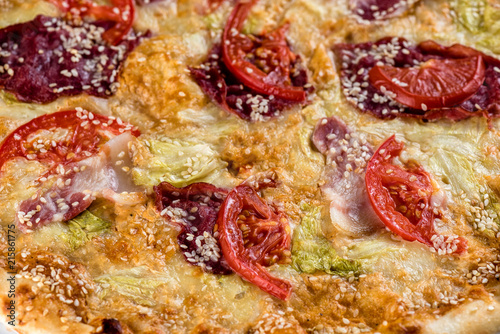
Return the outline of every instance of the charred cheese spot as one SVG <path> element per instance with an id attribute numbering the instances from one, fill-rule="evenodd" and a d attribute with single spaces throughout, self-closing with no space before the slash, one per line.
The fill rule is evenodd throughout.
<path id="1" fill-rule="evenodd" d="M 265 171 L 272 168 L 288 166 L 290 158 L 293 158 L 293 153 L 294 144 L 300 147 L 298 132 L 303 123 L 300 115 L 290 114 L 283 123 L 273 122 L 264 123 L 249 129 L 250 131 L 243 129 L 235 131 L 229 135 L 225 142 L 221 157 L 229 163 L 229 167 L 237 174 L 247 168 L 252 168 L 254 172 L 261 171 Z M 307 171 L 296 170 L 295 173 L 307 173 Z M 313 174 L 318 174 L 319 170 L 312 170 Z M 295 178 L 300 179 L 300 175 Z"/>
<path id="2" fill-rule="evenodd" d="M 363 320 L 355 303 L 357 290 L 355 285 L 345 281 L 338 277 L 326 275 L 320 276 L 315 276 L 303 275 L 299 278 L 303 280 L 295 290 L 295 295 L 290 302 L 292 315 L 298 320 L 302 327 L 311 330 L 315 328 L 326 330 L 345 326 L 343 319 L 350 319 L 348 324 L 359 329 L 368 329 L 369 327 Z"/>

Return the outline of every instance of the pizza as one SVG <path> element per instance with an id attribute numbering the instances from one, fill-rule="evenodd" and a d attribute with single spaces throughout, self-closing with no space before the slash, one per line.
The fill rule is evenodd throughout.
<path id="1" fill-rule="evenodd" d="M 462 333 L 496 333 L 500 331 L 500 120 L 500 3 L 496 0 L 82 0 L 0 0 L 0 268 L 1 323 L 18 333 Z"/>

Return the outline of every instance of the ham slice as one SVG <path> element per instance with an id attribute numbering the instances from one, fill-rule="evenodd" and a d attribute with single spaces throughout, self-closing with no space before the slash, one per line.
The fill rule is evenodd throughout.
<path id="1" fill-rule="evenodd" d="M 327 164 L 326 172 L 328 181 L 321 189 L 330 202 L 330 214 L 333 224 L 342 231 L 352 236 L 359 236 L 368 234 L 383 226 L 373 210 L 369 201 L 364 180 L 367 163 L 373 154 L 373 149 L 367 142 L 364 136 L 350 131 L 342 121 L 335 117 L 321 119 L 316 126 L 312 140 L 317 149 L 326 156 Z"/>
<path id="2" fill-rule="evenodd" d="M 146 196 L 142 189 L 134 185 L 127 174 L 131 167 L 131 161 L 128 152 L 128 143 L 136 138 L 127 132 L 113 138 L 100 148 L 98 154 L 70 165 L 58 165 L 56 173 L 48 177 L 56 180 L 48 190 L 41 191 L 33 197 L 22 202 L 19 207 L 17 217 L 17 226 L 23 232 L 28 233 L 39 227 L 58 221 L 65 221 L 73 218 L 89 207 L 95 198 L 104 197 L 120 204 L 136 204 L 144 200 Z"/>

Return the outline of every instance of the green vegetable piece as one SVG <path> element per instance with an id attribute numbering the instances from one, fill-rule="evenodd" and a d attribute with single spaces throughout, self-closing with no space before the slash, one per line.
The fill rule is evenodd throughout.
<path id="1" fill-rule="evenodd" d="M 134 163 L 136 167 L 132 171 L 132 175 L 134 182 L 138 185 L 149 186 L 153 186 L 165 181 L 175 186 L 179 187 L 187 185 L 194 182 L 210 182 L 219 177 L 227 164 L 218 158 L 218 154 L 213 150 L 209 144 L 203 142 L 174 140 L 168 138 L 161 140 L 148 139 L 144 143 L 145 145 L 138 147 L 134 156 Z"/>
<path id="2" fill-rule="evenodd" d="M 479 44 L 484 46 L 496 53 L 500 53 L 500 3 L 497 3 L 496 6 L 492 5 L 491 3 L 487 3 L 484 9 L 484 20 L 483 27 L 484 25 L 485 34 L 484 38 L 481 40 Z"/>
<path id="3" fill-rule="evenodd" d="M 311 274 L 321 270 L 326 273 L 344 276 L 349 274 L 358 272 L 360 268 L 359 262 L 345 259 L 338 256 L 335 250 L 327 239 L 323 235 L 320 225 L 321 215 L 319 207 L 312 207 L 308 205 L 303 205 L 302 210 L 307 211 L 300 224 L 294 231 L 292 249 L 292 267 L 297 271 Z"/>
<path id="4" fill-rule="evenodd" d="M 95 237 L 107 231 L 111 227 L 111 223 L 104 220 L 96 216 L 86 209 L 81 214 L 67 222 L 68 226 L 68 231 L 61 236 L 70 246 L 72 250 L 74 250 L 82 246 L 87 242 L 91 240 Z"/>
<path id="5" fill-rule="evenodd" d="M 462 25 L 467 29 L 472 32 L 478 32 L 482 28 L 484 21 L 484 13 L 485 7 L 487 3 L 486 0 L 457 0 L 456 5 L 457 18 Z"/>
<path id="6" fill-rule="evenodd" d="M 494 52 L 500 52 L 500 3 L 496 0 L 457 0 L 455 7 L 458 22 L 469 31 L 476 35 L 476 39 L 478 44 L 488 48 Z"/>

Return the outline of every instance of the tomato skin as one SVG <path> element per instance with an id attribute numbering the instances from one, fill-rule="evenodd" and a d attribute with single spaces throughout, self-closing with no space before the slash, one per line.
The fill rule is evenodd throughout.
<path id="1" fill-rule="evenodd" d="M 303 102 L 306 98 L 306 93 L 302 87 L 296 87 L 291 85 L 287 82 L 279 82 L 245 59 L 248 49 L 251 49 L 250 40 L 245 36 L 240 36 L 240 32 L 252 6 L 258 1 L 255 0 L 245 2 L 239 2 L 235 7 L 229 18 L 224 30 L 222 38 L 223 58 L 224 63 L 231 73 L 242 83 L 256 92 L 292 101 Z M 276 31 L 271 42 L 271 39 L 266 46 L 266 50 L 273 50 L 277 55 L 279 63 L 279 78 L 287 78 L 290 62 L 290 58 L 293 57 L 286 43 L 284 36 L 285 27 Z"/>
<path id="2" fill-rule="evenodd" d="M 256 285 L 261 289 L 278 298 L 284 300 L 288 299 L 291 293 L 292 287 L 290 283 L 278 278 L 272 276 L 264 269 L 262 264 L 251 255 L 251 251 L 245 247 L 242 231 L 238 225 L 238 220 L 241 213 L 245 210 L 251 211 L 264 222 L 274 221 L 283 222 L 284 215 L 273 212 L 270 208 L 257 194 L 254 189 L 247 185 L 243 184 L 232 190 L 228 195 L 222 205 L 217 218 L 218 229 L 220 233 L 219 240 L 222 252 L 231 269 L 237 273 L 246 280 Z M 284 235 L 279 246 L 290 249 L 290 236 L 288 223 L 284 227 L 286 235 Z"/>
<path id="3" fill-rule="evenodd" d="M 368 164 L 365 178 L 369 199 L 377 215 L 390 230 L 408 241 L 418 241 L 434 248 L 433 238 L 438 235 L 434 227 L 434 221 L 435 215 L 430 202 L 433 190 L 429 174 L 420 166 L 412 166 L 404 168 L 392 164 L 391 159 L 399 155 L 405 146 L 401 143 L 396 141 L 394 134 L 384 142 L 375 153 Z M 455 253 L 461 254 L 467 250 L 467 243 L 465 239 L 459 237 Z M 392 197 L 389 189 L 393 190 Z M 404 205 L 405 211 L 400 207 Z"/>
<path id="4" fill-rule="evenodd" d="M 103 20 L 116 22 L 114 26 L 103 33 L 103 38 L 111 44 L 115 45 L 119 44 L 132 28 L 135 16 L 135 6 L 133 0 L 111 0 L 112 6 L 101 6 L 97 5 L 91 0 L 48 0 L 70 16 L 90 16 L 97 20 Z M 118 13 L 113 10 L 116 8 L 118 9 Z"/>
<path id="5" fill-rule="evenodd" d="M 22 157 L 27 158 L 29 154 L 36 154 L 36 160 L 46 163 L 54 167 L 61 163 L 65 164 L 82 160 L 88 157 L 87 153 L 92 155 L 98 151 L 98 145 L 113 135 L 118 135 L 127 130 L 127 124 L 121 124 L 105 116 L 97 114 L 92 114 L 92 120 L 88 119 L 89 112 L 86 117 L 80 112 L 76 110 L 66 110 L 40 116 L 20 126 L 5 138 L 0 148 L 0 171 L 4 164 L 9 160 L 18 157 Z M 55 128 L 61 128 L 73 131 L 70 142 L 61 143 L 55 143 L 45 152 L 40 152 L 36 153 L 31 145 L 27 147 L 26 138 L 40 130 L 49 130 Z M 132 134 L 136 136 L 140 135 L 139 130 L 132 130 Z M 94 121 L 100 124 L 93 124 Z"/>
<path id="6" fill-rule="evenodd" d="M 455 59 L 481 56 L 486 64 L 496 66 L 500 66 L 500 59 L 487 55 L 484 53 L 470 47 L 460 44 L 454 44 L 450 46 L 444 46 L 437 43 L 431 40 L 426 41 L 422 42 L 417 47 L 424 52 L 449 58 L 457 58 Z"/>
<path id="7" fill-rule="evenodd" d="M 370 70 L 369 75 L 370 82 L 379 90 L 383 87 L 396 94 L 395 100 L 409 107 L 417 109 L 430 109 L 451 107 L 459 104 L 466 100 L 476 93 L 483 83 L 485 79 L 485 65 L 482 57 L 480 56 L 458 59 L 432 59 L 423 64 L 420 68 L 399 68 L 388 65 L 380 66 L 375 66 Z M 396 78 L 408 86 L 403 87 L 395 82 Z M 473 68 L 473 73 L 468 73 L 467 77 L 463 75 L 465 71 Z"/>
<path id="8" fill-rule="evenodd" d="M 135 18 L 135 6 L 133 0 L 111 0 L 116 9 L 120 7 L 121 13 L 114 27 L 108 30 L 103 34 L 103 38 L 109 42 L 113 45 L 119 44 L 132 28 L 133 23 Z"/>

